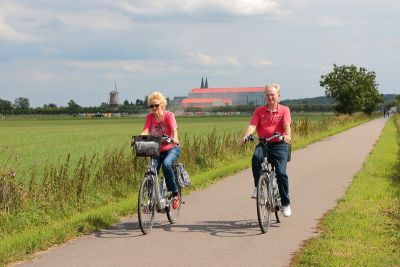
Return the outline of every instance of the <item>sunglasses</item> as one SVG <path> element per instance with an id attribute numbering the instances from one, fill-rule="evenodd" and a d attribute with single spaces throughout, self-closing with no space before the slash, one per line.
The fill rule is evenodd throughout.
<path id="1" fill-rule="evenodd" d="M 159 108 L 160 104 L 155 104 L 153 105 L 149 105 L 150 108 Z"/>

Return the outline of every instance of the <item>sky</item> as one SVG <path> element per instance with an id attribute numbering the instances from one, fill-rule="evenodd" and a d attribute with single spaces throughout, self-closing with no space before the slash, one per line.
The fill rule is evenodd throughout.
<path id="1" fill-rule="evenodd" d="M 309 98 L 324 95 L 324 88 L 319 86 L 320 77 L 333 69 L 333 65 L 355 65 L 375 72 L 379 91 L 384 94 L 394 93 L 399 94 L 400 36 L 400 1 L 340 0 L 333 1 L 313 0 L 114 0 L 0 0 L 0 99 L 14 102 L 15 98 L 24 97 L 29 99 L 31 107 L 37 107 L 52 103 L 58 106 L 67 106 L 70 99 L 82 106 L 97 106 L 108 101 L 110 91 L 118 88 L 120 102 L 141 100 L 152 91 L 159 91 L 171 99 L 175 96 L 187 96 L 191 89 L 200 87 L 202 77 L 207 78 L 209 87 L 238 87 L 263 86 L 269 83 L 279 83 L 281 87 L 281 99 Z"/>

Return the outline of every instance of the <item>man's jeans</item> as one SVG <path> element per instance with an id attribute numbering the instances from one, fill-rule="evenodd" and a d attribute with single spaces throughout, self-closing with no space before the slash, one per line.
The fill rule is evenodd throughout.
<path id="1" fill-rule="evenodd" d="M 277 175 L 277 181 L 281 198 L 282 205 L 285 206 L 290 205 L 288 176 L 286 172 L 287 163 L 288 157 L 288 144 L 283 142 L 281 143 L 273 143 L 267 144 L 259 143 L 256 147 L 252 159 L 252 169 L 254 181 L 255 186 L 257 186 L 260 173 L 261 169 L 261 165 L 265 156 L 266 156 L 267 150 L 269 151 L 270 161 L 275 167 L 276 177 Z"/>
<path id="2" fill-rule="evenodd" d="M 162 170 L 165 177 L 167 187 L 168 191 L 170 191 L 174 193 L 178 192 L 177 186 L 175 182 L 175 177 L 173 169 L 173 165 L 179 156 L 181 152 L 181 150 L 180 146 L 177 146 L 167 151 L 162 152 L 159 157 L 154 157 L 153 159 L 157 161 L 157 172 L 159 173 L 161 165 L 162 165 Z"/>

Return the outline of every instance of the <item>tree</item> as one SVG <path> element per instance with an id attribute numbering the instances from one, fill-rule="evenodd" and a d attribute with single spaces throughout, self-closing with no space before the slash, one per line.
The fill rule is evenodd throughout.
<path id="1" fill-rule="evenodd" d="M 68 113 L 71 114 L 75 114 L 79 113 L 79 112 L 81 108 L 74 100 L 70 100 L 68 103 Z"/>
<path id="2" fill-rule="evenodd" d="M 362 111 L 368 114 L 370 114 L 383 99 L 377 88 L 378 85 L 375 81 L 375 72 L 370 72 L 365 69 L 360 67 L 358 70 L 355 65 L 347 66 L 346 65 L 340 66 L 334 65 L 333 66 L 333 71 L 325 75 L 321 75 L 320 86 L 325 88 L 325 92 L 326 96 L 333 98 L 336 102 L 335 110 L 340 113 L 351 114 L 358 111 Z"/>
<path id="3" fill-rule="evenodd" d="M 29 98 L 19 97 L 15 99 L 14 104 L 15 109 L 20 113 L 27 113 L 30 107 Z"/>
<path id="4" fill-rule="evenodd" d="M 13 109 L 12 103 L 9 101 L 0 99 L 0 113 L 3 114 L 11 114 Z"/>

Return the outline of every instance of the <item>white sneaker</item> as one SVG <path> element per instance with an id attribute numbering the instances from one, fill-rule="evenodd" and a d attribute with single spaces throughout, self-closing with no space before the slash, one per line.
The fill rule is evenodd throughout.
<path id="1" fill-rule="evenodd" d="M 288 217 L 291 216 L 291 210 L 290 205 L 286 205 L 288 206 L 283 206 L 282 209 L 282 214 L 284 217 Z"/>
<path id="2" fill-rule="evenodd" d="M 256 199 L 257 197 L 257 187 L 254 187 L 254 190 L 251 196 L 252 199 Z"/>

